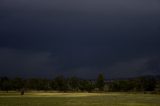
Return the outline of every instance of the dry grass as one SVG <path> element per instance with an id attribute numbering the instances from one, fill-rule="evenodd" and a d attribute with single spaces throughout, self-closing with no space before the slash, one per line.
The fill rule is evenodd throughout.
<path id="1" fill-rule="evenodd" d="M 40 92 L 35 92 L 25 93 L 24 97 L 20 95 L 20 93 L 13 92 L 11 93 L 7 93 L 1 92 L 0 95 L 0 106 L 160 106 L 160 95 L 144 94 L 137 94 L 119 93 L 58 93 Z"/>

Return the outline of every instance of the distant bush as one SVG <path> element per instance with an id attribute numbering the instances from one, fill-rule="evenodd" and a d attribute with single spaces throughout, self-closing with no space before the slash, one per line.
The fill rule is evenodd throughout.
<path id="1" fill-rule="evenodd" d="M 19 91 L 23 88 L 26 90 L 35 90 L 42 91 L 40 90 L 48 91 L 52 90 L 56 91 L 65 92 L 134 92 L 148 93 L 155 94 L 160 94 L 160 78 L 157 78 L 150 76 L 139 77 L 130 79 L 116 80 L 105 80 L 103 75 L 101 74 L 99 74 L 97 78 L 97 80 L 86 80 L 75 77 L 66 78 L 63 76 L 58 76 L 55 78 L 51 80 L 47 79 L 35 78 L 28 79 L 18 78 L 13 78 L 13 79 L 6 77 L 1 77 L 0 80 L 0 90 L 5 91 L 13 90 L 15 91 Z"/>

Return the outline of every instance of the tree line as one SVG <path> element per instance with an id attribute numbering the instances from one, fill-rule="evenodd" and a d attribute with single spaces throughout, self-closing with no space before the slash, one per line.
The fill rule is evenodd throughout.
<path id="1" fill-rule="evenodd" d="M 72 77 L 66 78 L 63 76 L 57 76 L 56 78 L 52 79 L 32 78 L 28 79 L 19 78 L 15 78 L 1 77 L 0 80 L 0 89 L 1 91 L 5 91 L 7 92 L 11 90 L 18 91 L 22 90 L 20 89 L 31 90 L 42 90 L 47 91 L 52 90 L 64 92 L 70 92 L 68 91 L 77 92 L 130 92 L 134 91 L 138 92 L 149 91 L 154 91 L 159 92 L 160 90 L 160 77 L 147 76 L 132 78 L 128 79 L 116 80 L 105 80 L 104 76 L 103 74 L 99 74 L 96 80 L 91 80 L 81 79 L 76 77 Z"/>

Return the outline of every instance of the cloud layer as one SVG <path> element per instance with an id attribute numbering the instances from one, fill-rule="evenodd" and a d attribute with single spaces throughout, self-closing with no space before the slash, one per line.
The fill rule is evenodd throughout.
<path id="1" fill-rule="evenodd" d="M 156 74 L 160 74 L 159 66 L 160 48 L 159 50 L 160 44 L 159 42 L 160 38 L 160 0 L 98 0 L 67 0 L 25 0 L 1 0 L 0 3 L 0 67 L 0 75 L 21 76 L 39 76 L 50 77 L 62 74 L 69 76 L 75 75 L 80 77 L 93 78 L 99 73 L 105 73 L 107 78 L 125 77 L 149 74 L 155 75 Z"/>

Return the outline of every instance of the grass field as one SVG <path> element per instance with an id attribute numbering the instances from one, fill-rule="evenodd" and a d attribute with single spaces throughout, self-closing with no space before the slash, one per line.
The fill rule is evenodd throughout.
<path id="1" fill-rule="evenodd" d="M 118 93 L 38 93 L 34 92 L 30 93 L 26 93 L 26 94 L 22 96 L 18 93 L 14 92 L 10 93 L 5 93 L 1 92 L 0 95 L 0 106 L 160 106 L 160 95 L 144 94 L 136 94 Z"/>

